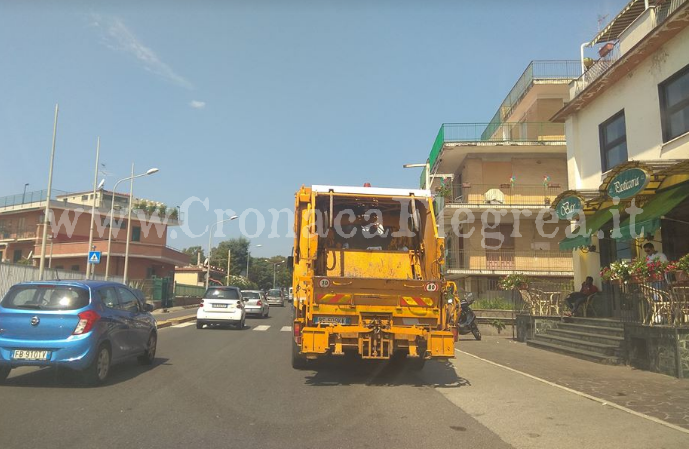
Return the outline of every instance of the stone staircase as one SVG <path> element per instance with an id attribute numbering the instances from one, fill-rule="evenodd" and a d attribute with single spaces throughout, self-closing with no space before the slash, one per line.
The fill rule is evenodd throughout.
<path id="1" fill-rule="evenodd" d="M 624 338 L 624 326 L 622 322 L 613 320 L 589 318 L 574 318 L 563 318 L 563 322 L 557 322 L 550 328 L 536 335 L 531 339 L 527 340 L 527 345 L 533 347 L 552 351 L 599 363 L 617 365 L 625 363 L 626 348 Z"/>

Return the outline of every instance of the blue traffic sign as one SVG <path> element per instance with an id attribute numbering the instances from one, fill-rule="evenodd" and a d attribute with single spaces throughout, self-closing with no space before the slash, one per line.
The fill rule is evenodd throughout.
<path id="1" fill-rule="evenodd" d="M 91 264 L 99 264 L 101 259 L 101 252 L 99 251 L 90 251 L 88 254 L 88 263 Z"/>

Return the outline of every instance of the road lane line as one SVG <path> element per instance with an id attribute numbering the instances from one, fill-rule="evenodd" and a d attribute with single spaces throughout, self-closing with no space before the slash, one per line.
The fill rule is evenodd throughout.
<path id="1" fill-rule="evenodd" d="M 673 424 L 655 417 L 644 414 L 612 402 L 575 390 L 558 384 L 532 375 L 498 363 L 480 357 L 470 353 L 455 349 L 456 352 L 482 361 L 540 382 L 550 386 L 555 387 L 576 395 L 622 411 L 633 415 L 673 429 L 684 433 L 689 434 L 689 429 L 684 428 Z"/>
<path id="2" fill-rule="evenodd" d="M 292 331 L 292 327 L 290 326 L 284 326 L 281 328 L 281 332 L 290 332 Z"/>
<path id="3" fill-rule="evenodd" d="M 182 328 L 195 325 L 197 323 L 195 321 L 183 323 L 177 325 L 171 326 L 174 328 Z"/>
<path id="4" fill-rule="evenodd" d="M 252 329 L 254 331 L 266 331 L 272 326 L 268 325 L 259 325 Z"/>

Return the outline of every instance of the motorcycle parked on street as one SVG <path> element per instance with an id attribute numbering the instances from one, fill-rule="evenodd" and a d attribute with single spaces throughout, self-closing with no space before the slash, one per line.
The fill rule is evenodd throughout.
<path id="1" fill-rule="evenodd" d="M 476 322 L 476 315 L 470 306 L 474 301 L 474 297 L 473 293 L 469 292 L 461 295 L 459 316 L 457 322 L 457 330 L 459 335 L 473 334 L 476 340 L 481 340 L 481 334 Z"/>

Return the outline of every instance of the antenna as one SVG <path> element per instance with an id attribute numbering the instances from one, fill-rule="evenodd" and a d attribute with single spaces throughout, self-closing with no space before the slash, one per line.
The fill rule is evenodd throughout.
<path id="1" fill-rule="evenodd" d="M 607 18 L 609 15 L 608 14 L 604 15 L 597 15 L 598 29 L 599 34 L 602 29 L 603 24 L 605 23 Z"/>

